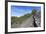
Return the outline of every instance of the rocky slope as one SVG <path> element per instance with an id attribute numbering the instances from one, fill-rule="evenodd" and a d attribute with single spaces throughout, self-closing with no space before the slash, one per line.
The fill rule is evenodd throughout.
<path id="1" fill-rule="evenodd" d="M 33 16 L 32 16 L 30 17 L 29 18 L 22 22 L 22 24 L 15 24 L 15 23 L 10 27 L 15 28 L 23 28 L 30 27 L 34 27 L 34 23 L 33 19 L 34 21 Z M 41 25 L 41 13 L 39 12 L 37 12 L 34 17 L 35 19 L 35 23 L 37 26 L 38 27 L 42 26 Z"/>

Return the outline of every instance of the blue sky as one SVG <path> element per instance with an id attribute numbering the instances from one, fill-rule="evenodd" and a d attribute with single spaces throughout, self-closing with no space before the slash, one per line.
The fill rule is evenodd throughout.
<path id="1" fill-rule="evenodd" d="M 18 16 L 23 16 L 24 14 L 31 13 L 33 9 L 38 10 L 39 10 L 40 12 L 41 8 L 40 6 L 18 6 L 12 5 L 11 8 L 11 16 L 15 16 L 20 17 Z"/>

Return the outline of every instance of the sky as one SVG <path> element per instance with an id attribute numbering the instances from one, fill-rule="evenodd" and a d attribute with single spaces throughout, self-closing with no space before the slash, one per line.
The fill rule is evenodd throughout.
<path id="1" fill-rule="evenodd" d="M 15 16 L 19 17 L 25 15 L 23 14 L 31 13 L 33 9 L 40 11 L 41 9 L 41 7 L 39 6 L 20 6 L 12 5 L 11 8 L 11 16 Z"/>

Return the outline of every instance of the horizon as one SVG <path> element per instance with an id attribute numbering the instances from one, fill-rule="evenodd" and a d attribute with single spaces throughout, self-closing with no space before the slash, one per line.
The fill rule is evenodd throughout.
<path id="1" fill-rule="evenodd" d="M 11 8 L 11 16 L 13 16 L 20 17 L 24 15 L 24 14 L 31 13 L 33 9 L 38 10 L 36 11 L 41 11 L 41 7 L 39 6 L 18 6 L 12 5 Z"/>

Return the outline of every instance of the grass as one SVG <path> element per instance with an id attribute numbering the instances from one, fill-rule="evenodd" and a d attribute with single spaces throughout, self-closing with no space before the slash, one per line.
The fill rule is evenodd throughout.
<path id="1" fill-rule="evenodd" d="M 26 14 L 23 16 L 19 17 L 11 16 L 11 24 L 16 23 L 16 24 L 20 24 L 32 15 L 30 14 Z"/>

